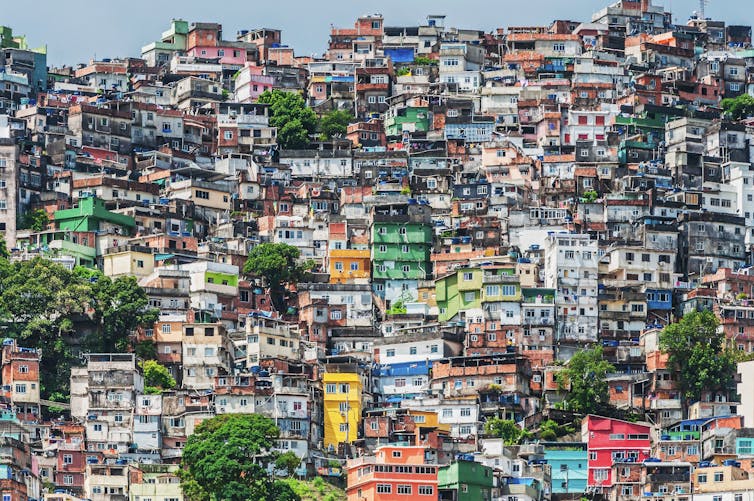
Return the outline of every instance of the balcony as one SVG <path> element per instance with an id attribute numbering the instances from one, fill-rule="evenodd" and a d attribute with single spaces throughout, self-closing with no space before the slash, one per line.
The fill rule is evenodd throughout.
<path id="1" fill-rule="evenodd" d="M 681 409 L 681 401 L 676 399 L 655 399 L 650 402 L 650 409 L 655 410 L 664 410 Z"/>
<path id="2" fill-rule="evenodd" d="M 512 283 L 519 283 L 520 279 L 517 275 L 500 275 L 484 274 L 483 281 L 486 284 Z"/>
<path id="3" fill-rule="evenodd" d="M 523 316 L 523 325 L 530 326 L 553 326 L 555 322 L 554 323 L 554 318 L 550 317 L 529 317 Z"/>
<path id="4" fill-rule="evenodd" d="M 690 482 L 690 477 L 689 473 L 652 473 L 647 476 L 648 482 L 653 483 L 686 483 Z"/>
<path id="5" fill-rule="evenodd" d="M 387 91 L 389 83 L 356 83 L 356 92 L 382 91 Z"/>

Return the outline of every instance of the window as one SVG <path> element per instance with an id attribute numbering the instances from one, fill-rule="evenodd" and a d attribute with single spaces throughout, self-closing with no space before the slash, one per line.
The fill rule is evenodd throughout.
<path id="1" fill-rule="evenodd" d="M 594 470 L 594 478 L 595 482 L 601 482 L 607 480 L 609 475 L 609 469 L 605 468 L 599 468 Z"/>
<path id="2" fill-rule="evenodd" d="M 705 474 L 701 474 L 697 476 L 698 483 L 706 483 L 707 481 L 707 475 Z"/>
<path id="3" fill-rule="evenodd" d="M 403 494 L 408 495 L 412 494 L 412 486 L 410 485 L 398 485 L 397 488 L 397 493 L 399 494 Z"/>
<path id="4" fill-rule="evenodd" d="M 339 426 L 339 431 L 344 433 L 348 432 L 348 424 L 346 423 L 341 423 Z"/>
<path id="5" fill-rule="evenodd" d="M 714 482 L 722 482 L 723 480 L 723 472 L 715 472 L 714 477 Z"/>
<path id="6" fill-rule="evenodd" d="M 469 408 L 461 408 L 460 412 L 460 416 L 463 417 L 470 417 L 471 415 L 471 409 Z"/>
<path id="7" fill-rule="evenodd" d="M 502 288 L 502 295 L 505 296 L 514 296 L 516 293 L 516 286 L 514 285 L 503 285 Z"/>
<path id="8" fill-rule="evenodd" d="M 69 465 L 73 463 L 73 456 L 70 454 L 64 454 L 63 457 L 63 463 L 67 465 Z"/>
<path id="9" fill-rule="evenodd" d="M 71 475 L 64 475 L 63 477 L 63 481 L 64 485 L 72 485 L 73 483 L 73 476 Z"/>
<path id="10" fill-rule="evenodd" d="M 26 393 L 26 385 L 24 384 L 16 384 L 15 387 L 15 392 L 18 393 Z"/>
<path id="11" fill-rule="evenodd" d="M 332 383 L 328 383 L 327 385 L 326 383 L 326 393 L 331 394 L 332 394 L 336 393 L 337 385 Z"/>
<path id="12" fill-rule="evenodd" d="M 377 484 L 376 489 L 377 493 L 382 494 L 389 494 L 392 492 L 392 488 L 391 484 Z"/>
<path id="13" fill-rule="evenodd" d="M 420 485 L 418 488 L 418 494 L 421 495 L 428 495 L 430 496 L 434 494 L 433 486 Z"/>

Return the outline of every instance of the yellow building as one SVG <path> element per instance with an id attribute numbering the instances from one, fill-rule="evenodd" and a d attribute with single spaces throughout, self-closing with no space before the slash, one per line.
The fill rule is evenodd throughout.
<path id="1" fill-rule="evenodd" d="M 370 249 L 331 249 L 329 252 L 329 263 L 330 283 L 334 284 L 341 283 L 358 283 L 361 281 L 369 281 L 371 268 L 370 253 Z"/>
<path id="2" fill-rule="evenodd" d="M 103 273 L 110 278 L 115 278 L 123 276 L 129 276 L 144 277 L 150 275 L 154 270 L 155 266 L 154 255 L 151 248 L 131 245 L 111 249 L 102 257 L 103 261 Z"/>
<path id="3" fill-rule="evenodd" d="M 420 280 L 418 284 L 418 289 L 417 302 L 427 304 L 428 307 L 433 308 L 437 307 L 436 297 L 435 284 L 433 280 Z"/>
<path id="4" fill-rule="evenodd" d="M 324 372 L 323 383 L 325 389 L 324 396 L 324 446 L 337 448 L 339 443 L 350 443 L 358 439 L 358 431 L 361 423 L 362 405 L 362 394 L 363 388 L 360 375 L 356 372 L 333 372 Z"/>

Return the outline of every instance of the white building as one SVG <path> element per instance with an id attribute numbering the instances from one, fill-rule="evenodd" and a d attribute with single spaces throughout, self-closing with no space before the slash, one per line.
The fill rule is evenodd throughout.
<path id="1" fill-rule="evenodd" d="M 598 337 L 598 244 L 585 234 L 556 233 L 548 236 L 545 246 L 545 262 L 544 271 L 546 288 L 556 289 L 555 304 L 558 323 L 556 341 L 560 358 L 566 359 L 583 344 L 596 342 Z"/>

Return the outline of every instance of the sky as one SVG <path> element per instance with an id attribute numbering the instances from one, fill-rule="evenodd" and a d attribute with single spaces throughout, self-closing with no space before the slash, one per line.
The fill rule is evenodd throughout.
<path id="1" fill-rule="evenodd" d="M 238 30 L 264 27 L 282 29 L 283 43 L 294 46 L 298 55 L 321 54 L 326 48 L 330 26 L 350 27 L 358 16 L 378 12 L 383 15 L 387 26 L 416 25 L 422 23 L 428 14 L 446 14 L 446 26 L 490 30 L 511 25 L 545 25 L 556 19 L 591 20 L 591 14 L 615 0 L 370 0 L 191 0 L 127 0 L 123 3 L 112 0 L 39 0 L 33 1 L 1 0 L 7 4 L 0 14 L 0 25 L 9 25 L 18 34 L 25 34 L 32 48 L 47 44 L 49 65 L 75 64 L 93 59 L 139 56 L 141 47 L 159 39 L 161 33 L 168 29 L 171 19 L 180 18 L 190 21 L 220 22 L 223 26 L 224 38 L 233 40 Z M 754 25 L 754 12 L 751 0 L 709 0 L 706 16 L 733 24 Z M 700 0 L 654 0 L 655 4 L 663 5 L 673 11 L 675 23 L 684 23 L 697 8 Z"/>

